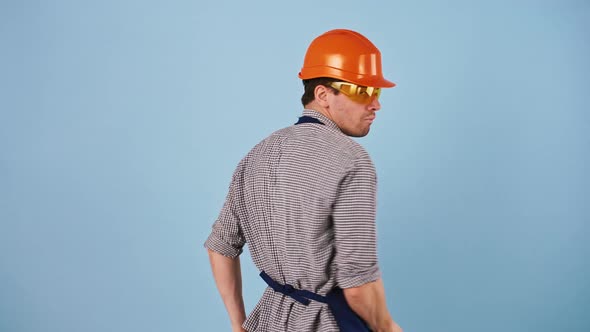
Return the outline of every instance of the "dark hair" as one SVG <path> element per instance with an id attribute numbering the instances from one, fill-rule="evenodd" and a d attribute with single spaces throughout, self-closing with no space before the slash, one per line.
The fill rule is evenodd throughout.
<path id="1" fill-rule="evenodd" d="M 331 87 L 330 84 L 339 80 L 327 77 L 318 77 L 320 78 L 315 78 L 303 80 L 302 82 L 304 86 L 304 93 L 301 98 L 301 101 L 304 107 L 315 99 L 315 89 L 318 85 L 322 85 L 327 87 L 332 90 L 336 94 L 340 93 L 338 90 Z"/>

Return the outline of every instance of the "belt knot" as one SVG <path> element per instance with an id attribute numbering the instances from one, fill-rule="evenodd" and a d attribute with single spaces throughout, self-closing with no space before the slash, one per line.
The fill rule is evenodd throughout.
<path id="1" fill-rule="evenodd" d="M 293 293 L 295 290 L 295 289 L 292 285 L 288 284 L 286 284 L 282 286 L 283 291 L 289 294 Z"/>

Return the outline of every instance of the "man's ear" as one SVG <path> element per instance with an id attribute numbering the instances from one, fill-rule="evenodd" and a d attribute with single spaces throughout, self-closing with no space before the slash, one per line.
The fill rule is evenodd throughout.
<path id="1" fill-rule="evenodd" d="M 321 107 L 326 108 L 327 108 L 329 104 L 328 101 L 328 95 L 329 93 L 328 88 L 322 85 L 317 85 L 314 90 L 314 94 L 315 100 Z"/>

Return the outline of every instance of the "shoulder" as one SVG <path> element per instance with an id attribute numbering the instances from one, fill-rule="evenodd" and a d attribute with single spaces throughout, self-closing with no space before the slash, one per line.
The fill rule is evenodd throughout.
<path id="1" fill-rule="evenodd" d="M 278 147 L 284 144 L 285 141 L 289 139 L 290 136 L 292 136 L 292 127 L 287 127 L 277 130 L 266 137 L 253 146 L 240 161 L 237 167 L 242 168 L 246 167 L 249 163 L 263 155 L 268 153 L 270 149 Z"/>
<path id="2" fill-rule="evenodd" d="M 362 145 L 350 137 L 341 132 L 321 125 L 313 124 L 305 124 L 303 125 L 292 125 L 278 130 L 272 133 L 255 145 L 240 162 L 239 167 L 243 167 L 262 156 L 273 152 L 280 153 L 278 150 L 285 150 L 298 157 L 309 154 L 313 155 L 318 162 L 323 161 L 327 163 L 325 167 L 329 166 L 340 168 L 344 171 L 358 167 L 365 167 L 374 168 L 370 155 Z"/>
<path id="3" fill-rule="evenodd" d="M 368 163 L 372 165 L 372 161 L 370 156 L 366 149 L 362 145 L 352 138 L 341 133 L 332 133 L 332 137 L 334 142 L 334 145 L 337 149 L 339 153 L 346 157 L 347 160 L 352 164 L 364 163 Z"/>

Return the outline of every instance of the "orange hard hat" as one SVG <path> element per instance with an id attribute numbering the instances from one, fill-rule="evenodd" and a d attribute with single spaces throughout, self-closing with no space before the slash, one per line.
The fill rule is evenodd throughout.
<path id="1" fill-rule="evenodd" d="M 381 66 L 381 53 L 374 44 L 361 34 L 350 30 L 342 29 L 335 29 L 327 32 L 319 36 L 312 41 L 306 53 L 303 66 L 299 75 L 302 80 L 323 77 L 327 77 L 339 79 L 359 85 L 366 86 L 383 88 L 390 87 L 394 87 L 395 83 L 389 81 L 383 77 Z"/>

